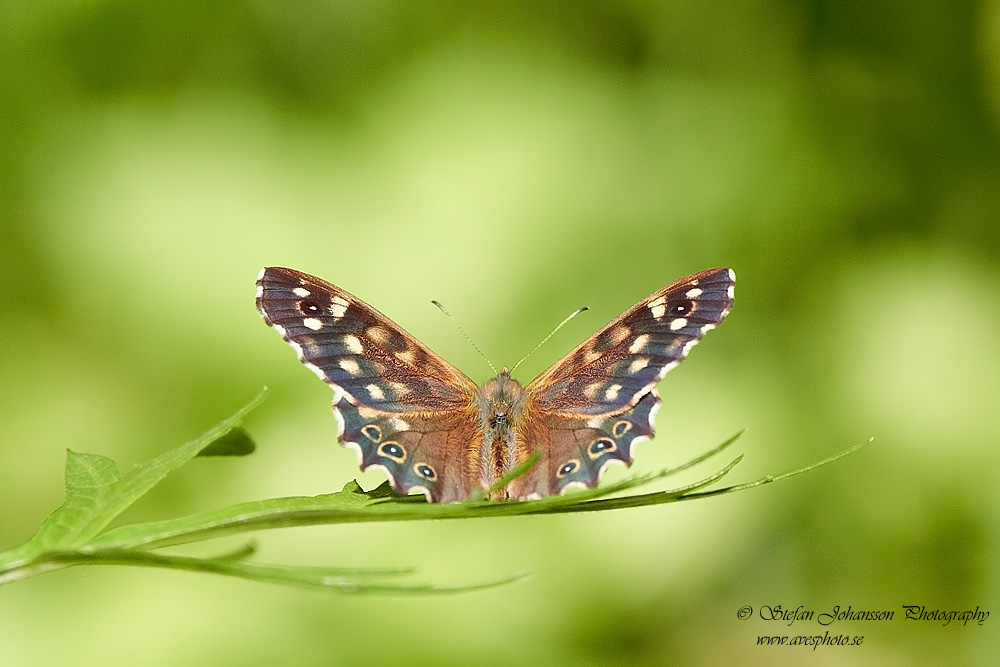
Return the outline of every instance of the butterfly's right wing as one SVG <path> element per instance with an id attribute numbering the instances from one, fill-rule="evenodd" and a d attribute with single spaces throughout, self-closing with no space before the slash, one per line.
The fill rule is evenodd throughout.
<path id="1" fill-rule="evenodd" d="M 653 423 L 660 400 L 654 388 L 667 372 L 679 364 L 706 333 L 722 322 L 732 306 L 735 275 L 730 268 L 717 268 L 690 275 L 662 288 L 626 311 L 529 384 L 530 418 L 524 423 L 522 460 L 534 449 L 541 449 L 542 457 L 537 466 L 511 484 L 508 492 L 515 498 L 558 493 L 571 486 L 595 487 L 609 463 L 631 464 L 633 444 L 653 437 Z"/>
<path id="2" fill-rule="evenodd" d="M 257 280 L 257 305 L 262 317 L 295 350 L 301 362 L 335 390 L 333 410 L 341 425 L 340 441 L 357 452 L 361 469 L 379 465 L 388 473 L 398 493 L 418 488 L 434 501 L 462 500 L 477 485 L 473 456 L 481 439 L 472 401 L 476 386 L 469 378 L 427 348 L 383 314 L 341 288 L 313 276 L 287 268 L 271 267 L 263 269 Z"/>

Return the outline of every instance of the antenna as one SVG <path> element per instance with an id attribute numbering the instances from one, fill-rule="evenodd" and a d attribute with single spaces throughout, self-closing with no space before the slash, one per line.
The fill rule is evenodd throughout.
<path id="1" fill-rule="evenodd" d="M 449 318 L 470 344 L 480 355 L 490 367 L 495 374 L 499 374 L 495 367 L 488 358 L 476 345 L 471 338 L 459 324 L 455 319 L 445 308 L 441 303 L 435 300 L 430 301 L 444 314 Z"/>
<path id="2" fill-rule="evenodd" d="M 555 333 L 576 316 L 590 308 L 585 306 L 577 309 L 567 317 L 558 325 L 540 342 L 529 352 L 520 359 L 513 367 L 510 372 L 512 373 L 521 363 L 537 350 L 552 337 Z"/>

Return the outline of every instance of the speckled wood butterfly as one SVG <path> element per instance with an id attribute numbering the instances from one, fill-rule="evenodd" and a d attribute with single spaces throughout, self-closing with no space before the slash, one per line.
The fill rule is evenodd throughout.
<path id="1" fill-rule="evenodd" d="M 333 411 L 340 427 L 339 440 L 358 454 L 360 468 L 382 467 L 398 493 L 420 490 L 431 502 L 457 502 L 486 490 L 539 449 L 538 463 L 492 495 L 497 499 L 533 499 L 562 492 L 571 487 L 594 487 L 610 463 L 631 464 L 633 445 L 653 437 L 654 418 L 660 402 L 655 385 L 684 358 L 701 337 L 725 318 L 733 303 L 735 274 L 730 268 L 709 269 L 678 280 L 634 305 L 523 388 L 506 369 L 481 387 L 382 314 L 353 295 L 319 278 L 292 269 L 271 267 L 261 271 L 257 283 L 257 306 L 264 320 L 294 348 L 301 362 L 334 388 Z"/>

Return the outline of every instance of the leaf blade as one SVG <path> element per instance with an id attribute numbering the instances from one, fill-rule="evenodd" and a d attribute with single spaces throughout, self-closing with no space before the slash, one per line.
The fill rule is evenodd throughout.
<path id="1" fill-rule="evenodd" d="M 64 503 L 47 518 L 36 533 L 20 547 L 0 555 L 0 567 L 28 560 L 50 551 L 68 551 L 82 546 L 95 537 L 112 521 L 169 474 L 183 465 L 224 436 L 251 410 L 263 401 L 267 393 L 266 388 L 230 417 L 221 421 L 201 436 L 136 467 L 122 475 L 113 460 L 94 454 L 84 454 L 68 451 L 65 478 L 66 497 Z"/>

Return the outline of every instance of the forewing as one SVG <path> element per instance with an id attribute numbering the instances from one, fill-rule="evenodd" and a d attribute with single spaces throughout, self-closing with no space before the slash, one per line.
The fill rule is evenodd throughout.
<path id="1" fill-rule="evenodd" d="M 469 405 L 476 386 L 469 378 L 435 354 L 387 317 L 355 296 L 319 278 L 287 268 L 269 267 L 260 272 L 257 282 L 257 306 L 265 322 L 271 326 L 295 349 L 300 361 L 336 390 L 335 406 L 344 395 L 354 404 L 388 413 L 439 412 L 463 409 Z"/>
<path id="2" fill-rule="evenodd" d="M 732 306 L 735 276 L 731 269 L 719 268 L 706 270 L 681 279 L 661 289 L 635 305 L 595 334 L 529 384 L 527 388 L 534 410 L 567 416 L 580 415 L 614 415 L 634 406 L 647 395 L 664 375 L 684 359 L 690 350 L 705 334 L 723 320 Z"/>

